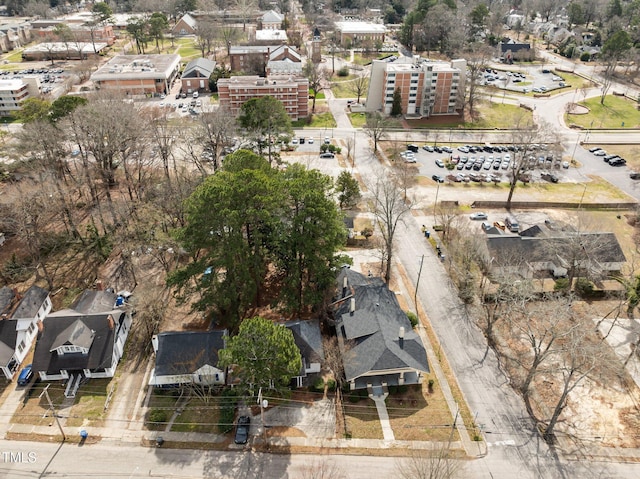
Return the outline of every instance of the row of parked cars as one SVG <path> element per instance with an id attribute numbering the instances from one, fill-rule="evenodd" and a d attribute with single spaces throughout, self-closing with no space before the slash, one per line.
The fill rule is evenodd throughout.
<path id="1" fill-rule="evenodd" d="M 588 150 L 595 156 L 602 157 L 605 162 L 612 166 L 622 166 L 626 165 L 626 160 L 618 155 L 614 154 L 608 155 L 606 151 L 599 147 L 593 147 Z"/>

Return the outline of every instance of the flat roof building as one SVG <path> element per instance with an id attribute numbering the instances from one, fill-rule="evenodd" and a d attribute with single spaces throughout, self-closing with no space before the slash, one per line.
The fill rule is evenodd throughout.
<path id="1" fill-rule="evenodd" d="M 416 118 L 429 117 L 433 115 L 450 115 L 455 114 L 464 93 L 466 66 L 466 60 L 454 60 L 450 62 L 432 62 L 417 58 L 405 60 L 401 59 L 391 62 L 375 60 L 372 63 L 368 94 L 366 104 L 366 110 L 372 112 L 377 110 L 389 115 L 392 107 L 394 91 L 399 87 L 401 95 L 402 114 L 406 117 Z"/>
<path id="2" fill-rule="evenodd" d="M 20 110 L 24 101 L 32 97 L 37 97 L 40 91 L 39 86 L 39 80 L 35 77 L 24 77 L 26 78 L 4 80 L 0 80 L 0 116 L 9 116 Z"/>
<path id="3" fill-rule="evenodd" d="M 308 116 L 309 81 L 305 78 L 295 78 L 288 76 L 272 76 L 267 78 L 256 76 L 235 76 L 230 78 L 218 80 L 218 90 L 220 105 L 229 109 L 232 114 L 238 115 L 243 104 L 250 99 L 266 96 L 272 96 L 283 104 L 290 118 L 294 121 Z"/>
<path id="4" fill-rule="evenodd" d="M 358 21 L 344 21 L 340 22 L 335 22 L 335 29 L 338 34 L 338 39 L 341 46 L 350 47 L 358 47 L 368 42 L 372 44 L 384 42 L 387 28 L 382 24 Z"/>
<path id="5" fill-rule="evenodd" d="M 180 63 L 180 56 L 176 54 L 150 54 L 146 55 L 117 55 L 90 76 L 97 89 L 105 89 L 116 90 L 126 95 L 136 95 L 168 93 L 178 74 Z"/>

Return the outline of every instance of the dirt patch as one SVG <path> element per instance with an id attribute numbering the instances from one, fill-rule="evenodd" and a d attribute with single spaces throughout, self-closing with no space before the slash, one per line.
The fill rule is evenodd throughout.
<path id="1" fill-rule="evenodd" d="M 267 437 L 306 437 L 306 435 L 300 430 L 296 428 L 290 427 L 279 426 L 275 426 L 267 429 Z"/>

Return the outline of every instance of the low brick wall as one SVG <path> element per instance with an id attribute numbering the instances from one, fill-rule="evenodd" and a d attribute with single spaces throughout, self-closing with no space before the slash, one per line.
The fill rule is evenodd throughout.
<path id="1" fill-rule="evenodd" d="M 601 203 L 595 203 L 559 202 L 525 202 L 511 201 L 511 209 L 539 209 L 546 208 L 569 209 L 576 209 L 581 208 L 587 210 L 633 210 L 639 206 L 637 202 Z M 507 201 L 497 201 L 481 200 L 479 201 L 474 201 L 471 206 L 474 208 L 483 209 L 483 208 L 490 209 L 507 208 Z"/>

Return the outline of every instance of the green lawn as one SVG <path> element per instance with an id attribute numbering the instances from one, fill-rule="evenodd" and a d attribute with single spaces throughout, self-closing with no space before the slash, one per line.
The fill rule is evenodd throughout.
<path id="1" fill-rule="evenodd" d="M 640 127 L 640 114 L 636 107 L 637 103 L 620 96 L 606 95 L 604 105 L 600 103 L 600 97 L 596 97 L 588 99 L 579 103 L 590 109 L 589 113 L 584 115 L 568 114 L 565 115 L 565 120 L 569 125 L 573 124 L 578 125 L 586 129 L 593 128 L 621 128 L 630 129 Z"/>
<path id="2" fill-rule="evenodd" d="M 364 55 L 360 53 L 354 53 L 354 63 L 360 65 L 366 65 L 372 62 L 372 60 L 381 59 L 387 57 L 391 55 L 397 55 L 397 52 L 386 52 L 382 53 L 378 53 L 366 54 Z"/>
<path id="3" fill-rule="evenodd" d="M 175 43 L 178 48 L 177 53 L 181 56 L 182 60 L 190 60 L 201 57 L 201 51 L 196 47 L 195 40 L 190 38 L 184 38 L 176 41 Z"/>
<path id="4" fill-rule="evenodd" d="M 508 129 L 513 128 L 518 124 L 525 124 L 532 121 L 533 115 L 531 111 L 518 107 L 517 105 L 483 102 L 477 107 L 481 117 L 474 122 L 464 122 L 457 117 L 453 118 L 450 122 L 444 122 L 440 119 L 436 118 L 437 123 L 434 123 L 432 119 L 410 120 L 405 121 L 413 128 L 424 128 L 433 127 L 442 128 L 471 129 Z"/>
<path id="5" fill-rule="evenodd" d="M 303 128 L 307 127 L 318 128 L 333 128 L 337 126 L 337 124 L 333 116 L 330 112 L 311 114 L 311 122 L 306 118 L 291 122 L 291 126 L 294 128 Z"/>
<path id="6" fill-rule="evenodd" d="M 321 91 L 317 93 L 316 100 L 322 100 L 326 98 L 324 93 L 325 92 Z M 309 89 L 309 95 L 312 96 L 314 92 L 314 90 L 313 89 Z"/>
<path id="7" fill-rule="evenodd" d="M 355 128 L 362 128 L 366 123 L 366 117 L 365 113 L 349 113 L 348 115 L 352 125 Z"/>
<path id="8" fill-rule="evenodd" d="M 356 77 L 354 76 L 349 80 L 345 81 L 341 80 L 331 83 L 331 90 L 336 98 L 356 98 L 357 94 L 353 92 L 353 88 L 351 85 L 351 81 Z M 366 97 L 366 93 L 368 90 L 368 80 L 363 90 L 365 94 L 361 96 L 361 100 Z"/>

